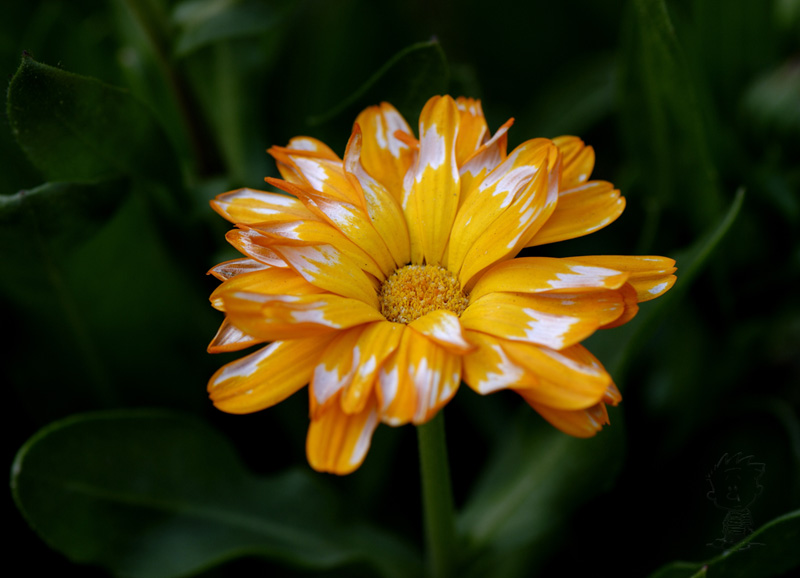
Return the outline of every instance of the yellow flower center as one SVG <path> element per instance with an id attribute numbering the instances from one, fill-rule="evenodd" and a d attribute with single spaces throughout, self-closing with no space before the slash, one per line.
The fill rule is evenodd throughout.
<path id="1" fill-rule="evenodd" d="M 382 313 L 389 321 L 407 324 L 433 311 L 444 309 L 459 315 L 467 308 L 468 299 L 462 291 L 457 278 L 448 270 L 438 266 L 416 265 L 408 265 L 397 270 L 383 282 L 379 291 L 379 299 Z"/>

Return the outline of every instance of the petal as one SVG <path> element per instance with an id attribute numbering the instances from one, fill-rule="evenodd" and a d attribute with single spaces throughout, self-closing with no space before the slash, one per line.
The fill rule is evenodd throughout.
<path id="1" fill-rule="evenodd" d="M 545 139 L 535 139 L 518 146 L 506 160 L 486 177 L 459 210 L 454 222 L 448 252 L 448 267 L 456 273 L 461 269 L 465 256 L 477 239 L 481 237 L 502 212 L 507 209 L 530 183 L 546 162 L 549 141 Z"/>
<path id="2" fill-rule="evenodd" d="M 562 136 L 552 140 L 561 151 L 562 155 L 562 168 L 561 185 L 562 189 L 570 189 L 586 182 L 591 174 L 594 167 L 595 157 L 593 148 L 589 145 L 588 148 L 580 138 L 572 136 Z"/>
<path id="3" fill-rule="evenodd" d="M 210 353 L 216 353 L 238 351 L 263 342 L 263 341 L 255 338 L 246 334 L 231 324 L 226 317 L 222 323 L 217 333 L 206 350 Z"/>
<path id="4" fill-rule="evenodd" d="M 267 152 L 273 156 L 278 162 L 291 169 L 293 175 L 297 175 L 297 182 L 291 182 L 296 179 L 287 180 L 290 184 L 298 186 L 302 189 L 309 188 L 330 199 L 350 203 L 363 208 L 363 199 L 344 175 L 342 161 L 319 157 L 312 153 L 272 146 Z M 279 186 L 274 179 L 267 179 L 268 183 Z"/>
<path id="5" fill-rule="evenodd" d="M 575 188 L 560 191 L 556 209 L 547 221 L 531 240 L 527 246 L 535 246 L 584 236 L 603 228 L 617 219 L 625 209 L 625 198 L 620 196 L 620 191 L 614 188 L 612 184 L 604 181 L 591 181 Z"/>
<path id="6" fill-rule="evenodd" d="M 583 346 L 577 345 L 558 351 L 525 343 L 507 341 L 503 341 L 501 345 L 512 361 L 537 377 L 537 383 L 529 387 L 515 388 L 528 402 L 545 405 L 549 407 L 567 410 L 585 409 L 601 401 L 612 382 L 610 376 L 599 361 Z"/>
<path id="7" fill-rule="evenodd" d="M 417 395 L 414 383 L 408 373 L 410 344 L 415 336 L 414 332 L 404 328 L 397 348 L 387 358 L 378 375 L 378 382 L 379 386 L 376 390 L 381 418 L 383 422 L 393 426 L 401 425 L 409 422 L 413 419 L 417 403 Z"/>
<path id="8" fill-rule="evenodd" d="M 455 103 L 450 96 L 430 98 L 421 113 L 419 123 L 420 147 L 413 189 L 409 203 L 415 203 L 416 214 L 412 216 L 417 219 L 423 257 L 428 265 L 438 265 L 441 261 L 448 241 L 458 205 L 460 190 L 460 178 L 456 161 L 455 146 L 459 128 L 459 114 Z"/>
<path id="9" fill-rule="evenodd" d="M 355 262 L 331 245 L 307 246 L 284 246 L 273 246 L 272 249 L 287 263 L 310 283 L 336 294 L 360 300 L 377 309 L 379 304 L 375 287 L 370 279 Z"/>
<path id="10" fill-rule="evenodd" d="M 310 387 L 311 413 L 312 417 L 316 416 L 327 401 L 351 381 L 359 362 L 359 353 L 356 349 L 356 345 L 365 327 L 356 327 L 351 329 L 340 332 L 322 353 L 312 375 Z"/>
<path id="11" fill-rule="evenodd" d="M 674 260 L 665 257 L 655 256 L 580 256 L 569 259 L 593 266 L 606 267 L 629 273 L 628 281 L 636 291 L 638 302 L 644 302 L 654 299 L 664 294 L 674 285 L 676 278 L 673 274 L 676 270 Z"/>
<path id="12" fill-rule="evenodd" d="M 297 199 L 288 195 L 245 188 L 242 188 L 219 195 L 210 203 L 212 208 L 227 220 L 237 224 L 249 224 L 267 221 L 274 221 L 317 218 Z"/>
<path id="13" fill-rule="evenodd" d="M 476 275 L 493 263 L 515 256 L 525 245 L 547 219 L 555 208 L 557 200 L 559 153 L 551 143 L 545 146 L 547 154 L 540 168 L 509 205 L 498 213 L 496 217 L 475 240 L 463 258 L 463 265 L 460 270 L 459 277 L 463 287 L 468 291 L 477 279 Z M 450 264 L 450 269 L 455 269 L 456 264 Z"/>
<path id="14" fill-rule="evenodd" d="M 513 117 L 502 125 L 494 135 L 485 143 L 480 146 L 477 151 L 462 164 L 459 171 L 461 178 L 461 195 L 459 201 L 459 206 L 463 205 L 477 189 L 483 179 L 506 159 L 507 143 L 507 133 L 514 121 Z"/>
<path id="15" fill-rule="evenodd" d="M 223 262 L 211 268 L 208 273 L 222 281 L 226 280 L 241 274 L 266 269 L 268 266 L 256 260 L 248 258 L 241 258 Z"/>
<path id="16" fill-rule="evenodd" d="M 225 294 L 240 291 L 265 294 L 280 295 L 292 295 L 322 293 L 323 290 L 309 283 L 292 269 L 272 268 L 241 274 L 224 282 L 211 294 L 210 299 L 212 306 L 219 310 L 224 311 L 223 298 Z"/>
<path id="17" fill-rule="evenodd" d="M 602 326 L 601 329 L 608 329 L 620 326 L 625 324 L 634 318 L 639 311 L 637 294 L 635 289 L 628 282 L 618 289 L 623 299 L 624 310 L 622 314 L 615 320 Z"/>
<path id="18" fill-rule="evenodd" d="M 458 318 L 453 312 L 444 309 L 431 312 L 411 322 L 407 325 L 454 354 L 462 355 L 474 349 L 473 345 L 468 342 Z"/>
<path id="19" fill-rule="evenodd" d="M 333 336 L 325 335 L 302 339 L 275 342 L 249 355 L 224 366 L 213 375 L 208 384 L 210 398 L 218 409 L 230 413 L 243 414 L 261 410 L 280 402 L 308 383 L 317 357 Z"/>
<path id="20" fill-rule="evenodd" d="M 254 230 L 250 230 L 234 229 L 226 233 L 226 240 L 233 246 L 242 253 L 255 260 L 271 267 L 280 268 L 286 268 L 288 265 L 279 254 L 267 246 L 262 234 Z"/>
<path id="21" fill-rule="evenodd" d="M 593 437 L 606 424 L 610 423 L 605 405 L 601 402 L 589 408 L 580 410 L 566 410 L 556 409 L 540 404 L 531 402 L 526 399 L 531 406 L 535 410 L 552 425 L 563 432 L 576 437 L 584 438 Z M 524 390 L 517 391 L 525 398 Z"/>
<path id="22" fill-rule="evenodd" d="M 482 109 L 480 100 L 462 97 L 458 97 L 455 101 L 459 114 L 459 131 L 456 143 L 456 159 L 459 167 L 488 139 L 488 127 Z"/>
<path id="23" fill-rule="evenodd" d="M 411 136 L 412 132 L 402 115 L 391 105 L 385 102 L 378 106 L 373 106 L 366 109 L 357 117 L 356 122 L 363 132 L 364 138 L 361 161 L 367 172 L 387 189 L 390 194 L 399 202 L 402 198 L 403 180 L 415 157 L 415 150 L 404 140 L 396 136 L 398 132 Z"/>
<path id="24" fill-rule="evenodd" d="M 308 337 L 332 332 L 383 319 L 379 312 L 360 301 L 329 294 L 301 295 L 268 295 L 244 292 L 223 293 L 223 301 L 226 313 L 231 323 L 249 335 L 267 341 Z"/>
<path id="25" fill-rule="evenodd" d="M 604 267 L 590 266 L 568 259 L 540 257 L 524 257 L 498 263 L 485 272 L 475 285 L 470 294 L 470 301 L 473 302 L 484 295 L 497 291 L 530 293 L 549 292 L 578 292 L 620 288 L 628 278 L 628 274 Z"/>
<path id="26" fill-rule="evenodd" d="M 479 332 L 468 331 L 467 334 L 470 342 L 476 345 L 476 349 L 462 358 L 462 365 L 465 382 L 474 390 L 483 395 L 514 386 L 529 387 L 536 385 L 537 379 L 510 358 L 501 346 L 501 339 Z"/>
<path id="27" fill-rule="evenodd" d="M 611 322 L 620 316 L 624 309 L 623 299 L 618 291 L 599 291 L 590 293 L 562 294 L 546 294 L 492 293 L 484 296 L 468 306 L 460 318 L 463 327 L 507 339 L 533 343 L 558 350 L 574 345 L 590 335 L 601 326 Z"/>
<path id="28" fill-rule="evenodd" d="M 396 197 L 391 194 L 381 183 L 368 174 L 361 161 L 362 151 L 362 136 L 360 127 L 356 124 L 345 154 L 345 168 L 348 178 L 355 179 L 357 186 L 361 188 L 365 201 L 369 217 L 383 242 L 391 253 L 396 267 L 400 267 L 408 263 L 410 259 L 410 243 L 408 229 L 403 211 Z"/>
<path id="29" fill-rule="evenodd" d="M 434 342 L 412 331 L 406 331 L 413 336 L 410 340 L 408 355 L 408 363 L 407 370 L 416 393 L 416 405 L 412 422 L 417 425 L 427 422 L 455 395 L 461 380 L 461 356 L 448 351 Z"/>
<path id="30" fill-rule="evenodd" d="M 318 471 L 342 475 L 350 473 L 359 467 L 363 461 L 369 448 L 372 435 L 378 424 L 378 414 L 375 402 L 373 398 L 360 413 L 348 414 L 343 411 L 338 403 L 328 404 L 323 412 L 313 418 L 308 433 L 306 447 L 307 456 L 310 466 Z"/>
<path id="31" fill-rule="evenodd" d="M 373 275 L 380 280 L 386 277 L 375 261 L 360 247 L 345 236 L 341 231 L 327 223 L 316 221 L 293 221 L 278 223 L 266 223 L 253 226 L 253 230 L 261 234 L 263 238 L 253 237 L 253 242 L 267 246 L 282 245 L 294 246 L 331 245 L 364 271 Z"/>
<path id="32" fill-rule="evenodd" d="M 380 369 L 387 357 L 395 351 L 399 345 L 405 326 L 397 323 L 383 322 L 377 322 L 366 326 L 356 345 L 354 354 L 358 359 L 358 365 L 351 382 L 345 389 L 341 397 L 342 409 L 347 413 L 356 413 L 362 411 L 367 401 L 375 383 Z"/>

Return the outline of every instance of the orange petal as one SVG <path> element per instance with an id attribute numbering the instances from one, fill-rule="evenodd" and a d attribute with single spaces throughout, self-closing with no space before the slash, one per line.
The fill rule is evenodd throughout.
<path id="1" fill-rule="evenodd" d="M 217 287 L 210 297 L 211 305 L 219 310 L 224 310 L 223 296 L 227 293 L 242 291 L 256 293 L 278 295 L 276 294 L 292 295 L 322 293 L 323 290 L 309 283 L 292 269 L 271 268 L 242 274 L 227 280 Z"/>
<path id="2" fill-rule="evenodd" d="M 531 240 L 527 246 L 535 246 L 584 236 L 603 228 L 617 219 L 625 209 L 625 198 L 620 196 L 620 192 L 610 183 L 603 181 L 591 181 L 575 188 L 560 191 L 556 209 L 547 221 Z"/>
<path id="3" fill-rule="evenodd" d="M 241 274 L 266 269 L 268 266 L 253 259 L 247 258 L 241 258 L 223 262 L 211 268 L 208 273 L 214 276 L 219 280 L 224 281 Z"/>
<path id="4" fill-rule="evenodd" d="M 345 154 L 345 168 L 348 178 L 355 179 L 356 185 L 361 188 L 365 201 L 370 220 L 393 257 L 395 266 L 400 267 L 408 263 L 410 259 L 410 243 L 407 226 L 404 214 L 398 200 L 379 182 L 367 173 L 361 161 L 362 149 L 362 135 L 358 124 L 356 124 Z"/>
<path id="5" fill-rule="evenodd" d="M 502 125 L 494 135 L 486 142 L 480 146 L 476 152 L 460 165 L 461 187 L 461 195 L 459 201 L 459 207 L 463 205 L 486 177 L 490 173 L 506 159 L 507 143 L 507 132 L 513 124 L 513 118 Z"/>
<path id="6" fill-rule="evenodd" d="M 543 292 L 578 292 L 620 288 L 628 278 L 628 274 L 612 269 L 588 265 L 568 259 L 541 257 L 523 257 L 502 262 L 493 266 L 482 275 L 472 290 L 469 296 L 471 303 L 486 294 L 499 291 L 506 292 L 538 293 Z"/>
<path id="7" fill-rule="evenodd" d="M 465 383 L 477 392 L 483 395 L 514 386 L 531 387 L 537 383 L 537 379 L 509 357 L 501 346 L 501 339 L 479 332 L 468 331 L 467 334 L 470 342 L 476 345 L 476 349 L 462 358 L 462 365 Z"/>
<path id="8" fill-rule="evenodd" d="M 597 359 L 581 345 L 575 345 L 560 352 L 526 343 L 503 341 L 502 346 L 511 360 L 536 376 L 538 382 L 530 387 L 514 388 L 530 402 L 545 405 L 549 407 L 566 410 L 586 409 L 602 400 L 611 382 L 611 378 Z"/>
<path id="9" fill-rule="evenodd" d="M 404 140 L 397 137 L 398 132 L 409 136 L 413 134 L 405 120 L 393 106 L 385 102 L 378 106 L 373 106 L 366 109 L 357 117 L 356 122 L 363 132 L 364 139 L 361 160 L 367 172 L 387 189 L 390 194 L 399 202 L 402 198 L 403 180 L 415 158 L 415 149 Z"/>
<path id="10" fill-rule="evenodd" d="M 459 131 L 456 143 L 456 159 L 458 166 L 462 166 L 463 162 L 476 152 L 481 145 L 488 139 L 488 127 L 482 109 L 480 100 L 462 97 L 458 97 L 455 101 L 459 114 Z"/>
<path id="11" fill-rule="evenodd" d="M 375 402 L 373 398 L 360 413 L 348 414 L 343 411 L 338 403 L 328 404 L 321 413 L 313 418 L 308 433 L 306 447 L 307 456 L 310 466 L 318 471 L 342 475 L 350 473 L 359 467 L 363 461 L 369 448 L 372 435 L 378 424 L 378 414 Z"/>
<path id="12" fill-rule="evenodd" d="M 247 334 L 265 341 L 302 338 L 332 332 L 383 319 L 379 312 L 360 301 L 329 294 L 301 295 L 268 295 L 244 292 L 223 293 L 224 307 L 230 322 Z"/>
<path id="13" fill-rule="evenodd" d="M 316 366 L 310 382 L 311 412 L 312 417 L 316 416 L 320 408 L 344 387 L 350 383 L 352 379 L 359 362 L 355 349 L 357 343 L 364 329 L 363 325 L 340 332 L 322 353 Z"/>
<path id="14" fill-rule="evenodd" d="M 461 316 L 461 324 L 467 329 L 478 331 L 506 339 L 529 342 L 558 350 L 574 345 L 590 335 L 601 326 L 618 318 L 624 310 L 623 299 L 618 291 L 598 291 L 590 293 L 564 294 L 545 294 L 491 293 L 470 304 Z"/>
<path id="15" fill-rule="evenodd" d="M 226 317 L 222 323 L 217 333 L 206 350 L 210 353 L 216 353 L 238 351 L 263 342 L 263 341 L 252 337 L 244 333 L 239 329 L 232 325 Z"/>
<path id="16" fill-rule="evenodd" d="M 638 304 L 638 300 L 636 291 L 628 282 L 618 289 L 623 299 L 624 309 L 623 313 L 615 320 L 602 326 L 601 329 L 608 329 L 620 326 L 630 321 L 635 317 L 639 310 Z"/>
<path id="17" fill-rule="evenodd" d="M 665 257 L 655 256 L 582 256 L 569 259 L 594 266 L 606 267 L 630 273 L 628 281 L 636 291 L 638 302 L 644 302 L 654 299 L 664 294 L 674 285 L 676 278 L 673 274 L 676 270 L 674 260 Z"/>
<path id="18" fill-rule="evenodd" d="M 280 255 L 267 246 L 262 234 L 254 230 L 248 230 L 234 229 L 226 233 L 226 240 L 233 246 L 242 253 L 255 260 L 271 267 L 280 268 L 285 268 L 289 266 Z"/>
<path id="19" fill-rule="evenodd" d="M 427 422 L 455 395 L 461 380 L 461 356 L 447 350 L 436 343 L 412 331 L 406 331 L 413 336 L 409 342 L 407 371 L 416 393 L 416 405 L 412 421 L 417 425 Z"/>
<path id="20" fill-rule="evenodd" d="M 274 146 L 267 150 L 278 162 L 290 168 L 293 175 L 298 175 L 297 182 L 291 182 L 295 179 L 289 179 L 288 182 L 303 189 L 307 187 L 330 199 L 350 203 L 363 208 L 363 199 L 358 191 L 354 189 L 344 174 L 342 161 L 338 159 L 334 160 L 317 156 L 303 151 L 298 151 Z M 273 179 L 267 179 L 272 184 L 278 186 Z"/>
<path id="21" fill-rule="evenodd" d="M 595 157 L 593 148 L 590 145 L 588 148 L 580 138 L 572 136 L 562 136 L 552 140 L 561 151 L 562 155 L 562 167 L 561 186 L 562 190 L 570 189 L 578 186 L 586 182 L 591 174 L 594 167 Z"/>
<path id="22" fill-rule="evenodd" d="M 445 310 L 435 310 L 409 323 L 409 327 L 417 331 L 454 354 L 462 355 L 474 349 L 473 345 L 468 342 L 458 318 L 453 312 Z"/>
<path id="23" fill-rule="evenodd" d="M 357 360 L 357 367 L 350 384 L 346 386 L 341 397 L 342 409 L 347 413 L 356 413 L 362 411 L 372 391 L 380 369 L 387 357 L 393 353 L 399 345 L 405 326 L 397 323 L 383 322 L 376 322 L 366 326 L 355 347 L 354 355 Z"/>
<path id="24" fill-rule="evenodd" d="M 535 410 L 552 425 L 563 432 L 576 437 L 584 438 L 593 437 L 605 425 L 610 423 L 605 404 L 599 403 L 589 408 L 580 410 L 560 410 L 526 400 L 531 406 Z M 525 398 L 524 390 L 517 391 Z"/>
<path id="25" fill-rule="evenodd" d="M 401 425 L 409 422 L 413 419 L 417 403 L 417 394 L 416 389 L 408 371 L 410 345 L 415 335 L 413 331 L 403 329 L 400 341 L 395 350 L 386 359 L 378 375 L 378 382 L 379 386 L 376 390 L 382 422 L 395 426 Z"/>
<path id="26" fill-rule="evenodd" d="M 423 256 L 428 265 L 437 265 L 441 263 L 450 234 L 458 205 L 460 190 L 460 179 L 456 158 L 456 141 L 459 129 L 459 114 L 455 103 L 450 96 L 430 98 L 422 111 L 419 122 L 420 148 L 411 202 L 415 204 Z"/>
<path id="27" fill-rule="evenodd" d="M 298 199 L 288 195 L 245 188 L 220 194 L 210 202 L 212 208 L 226 219 L 236 224 L 249 224 L 273 220 L 317 219 Z"/>
<path id="28" fill-rule="evenodd" d="M 208 384 L 209 395 L 215 406 L 225 412 L 239 414 L 250 413 L 264 409 L 280 402 L 308 383 L 317 357 L 333 336 L 325 335 L 303 339 L 275 342 L 249 355 L 224 366 L 213 375 Z"/>

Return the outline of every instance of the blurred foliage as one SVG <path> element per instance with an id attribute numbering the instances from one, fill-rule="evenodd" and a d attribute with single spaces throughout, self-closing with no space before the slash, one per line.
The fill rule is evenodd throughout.
<path id="1" fill-rule="evenodd" d="M 669 299 L 644 306 L 634 325 L 594 336 L 587 344 L 610 367 L 626 397 L 607 428 L 593 440 L 575 440 L 551 429 L 512 394 L 480 397 L 465 388 L 445 410 L 465 576 L 563 575 L 584 572 L 630 576 L 779 576 L 796 569 L 797 513 L 800 503 L 800 303 L 795 295 L 800 277 L 800 2 L 793 0 L 626 0 L 549 2 L 291 0 L 46 0 L 7 5 L 0 26 L 0 63 L 10 79 L 0 145 L 0 288 L 9 343 L 3 350 L 2 376 L 11 394 L 6 463 L 14 462 L 13 548 L 29 572 L 53 574 L 79 568 L 83 576 L 236 576 L 269 571 L 283 575 L 416 576 L 421 557 L 418 467 L 413 428 L 378 428 L 368 460 L 358 472 L 341 480 L 309 473 L 303 452 L 308 409 L 303 395 L 249 417 L 221 415 L 205 400 L 205 381 L 230 356 L 204 353 L 220 319 L 206 301 L 216 283 L 202 274 L 233 253 L 223 240 L 227 225 L 207 207 L 212 196 L 239 186 L 255 187 L 278 172 L 263 150 L 299 134 L 315 136 L 342 153 L 358 110 L 384 100 L 398 105 L 412 124 L 427 96 L 443 92 L 480 97 L 492 129 L 514 115 L 510 146 L 533 137 L 578 134 L 597 150 L 596 178 L 613 181 L 628 199 L 625 215 L 601 233 L 535 250 L 547 255 L 652 253 L 677 257 L 679 281 Z M 751 508 L 761 546 L 721 553 L 709 545 L 720 535 L 724 513 L 708 501 L 706 474 L 725 452 L 752 455 L 766 466 L 762 492 Z"/>

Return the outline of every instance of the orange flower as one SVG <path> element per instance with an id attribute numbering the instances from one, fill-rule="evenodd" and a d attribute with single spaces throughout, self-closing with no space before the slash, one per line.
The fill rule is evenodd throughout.
<path id="1" fill-rule="evenodd" d="M 387 102 L 360 113 L 342 160 L 320 140 L 301 136 L 270 150 L 284 179 L 266 179 L 287 194 L 240 189 L 217 196 L 211 207 L 237 226 L 226 238 L 246 257 L 217 265 L 209 272 L 223 281 L 210 299 L 226 316 L 208 351 L 232 351 L 267 343 L 257 351 L 221 368 L 209 381 L 210 396 L 217 408 L 234 414 L 264 410 L 309 384 L 311 423 L 307 440 L 307 458 L 314 469 L 341 474 L 352 472 L 362 463 L 378 422 L 396 425 L 427 422 L 454 396 L 462 380 L 482 395 L 506 388 L 516 391 L 544 418 L 566 433 L 583 437 L 594 435 L 608 420 L 605 405 L 622 399 L 606 369 L 579 342 L 597 330 L 621 325 L 635 316 L 639 303 L 660 296 L 674 284 L 674 260 L 662 257 L 597 256 L 568 258 L 516 257 L 522 248 L 583 236 L 609 224 L 623 212 L 625 201 L 610 182 L 588 180 L 594 164 L 594 151 L 576 137 L 530 140 L 506 154 L 508 120 L 491 138 L 478 100 L 437 96 L 429 100 L 419 118 L 419 141 L 401 115 Z"/>

